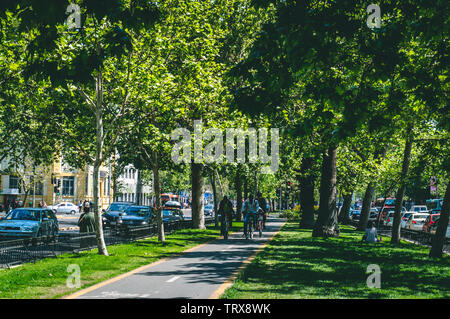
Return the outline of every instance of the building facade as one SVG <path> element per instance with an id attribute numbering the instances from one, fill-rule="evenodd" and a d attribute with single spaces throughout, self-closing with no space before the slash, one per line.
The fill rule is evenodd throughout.
<path id="1" fill-rule="evenodd" d="M 44 201 L 48 205 L 52 205 L 61 202 L 71 202 L 76 204 L 80 201 L 88 200 L 93 201 L 93 167 L 88 165 L 84 169 L 74 168 L 67 165 L 61 158 L 48 167 L 38 169 L 38 174 L 27 173 L 25 169 L 19 169 L 20 172 L 12 173 L 8 166 L 7 159 L 0 164 L 0 170 L 2 173 L 0 180 L 0 202 L 3 211 L 11 206 L 13 202 L 22 202 L 24 207 L 37 207 L 40 201 Z M 106 209 L 112 201 L 113 197 L 111 181 L 111 172 L 110 165 L 105 165 L 100 168 L 100 189 L 99 206 Z"/>
<path id="2" fill-rule="evenodd" d="M 114 197 L 116 201 L 120 201 L 129 202 L 135 203 L 139 205 L 147 205 L 151 206 L 153 202 L 152 191 L 152 185 L 145 185 L 142 180 L 140 171 L 134 168 L 132 164 L 125 166 L 125 167 L 122 173 L 118 178 L 116 182 L 117 184 L 117 193 L 115 197 Z"/>

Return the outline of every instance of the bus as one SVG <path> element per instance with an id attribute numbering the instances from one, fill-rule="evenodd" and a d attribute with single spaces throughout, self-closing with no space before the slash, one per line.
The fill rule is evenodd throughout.
<path id="1" fill-rule="evenodd" d="M 427 209 L 429 212 L 434 214 L 439 213 L 441 212 L 443 204 L 443 200 L 441 199 L 430 199 L 426 201 L 426 205 Z"/>
<path id="2" fill-rule="evenodd" d="M 162 194 L 161 195 L 161 205 L 164 205 L 165 202 L 170 201 L 174 201 L 179 202 L 179 195 L 170 194 L 166 193 Z"/>

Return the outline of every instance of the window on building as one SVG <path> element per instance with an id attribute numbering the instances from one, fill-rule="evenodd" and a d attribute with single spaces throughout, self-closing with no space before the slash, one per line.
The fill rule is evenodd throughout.
<path id="1" fill-rule="evenodd" d="M 74 177 L 63 177 L 63 184 L 62 195 L 65 196 L 74 196 Z"/>
<path id="2" fill-rule="evenodd" d="M 12 189 L 19 189 L 19 178 L 16 176 L 9 176 L 9 188 Z"/>

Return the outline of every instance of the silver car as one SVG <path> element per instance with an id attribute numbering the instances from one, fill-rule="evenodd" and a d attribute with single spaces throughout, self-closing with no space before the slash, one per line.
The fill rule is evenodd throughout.
<path id="1" fill-rule="evenodd" d="M 64 202 L 51 206 L 51 209 L 56 213 L 74 214 L 79 212 L 79 206 L 70 202 Z"/>
<path id="2" fill-rule="evenodd" d="M 18 208 L 13 210 L 5 217 L 0 222 L 0 236 L 7 237 L 27 237 L 56 236 L 58 232 L 58 222 L 56 217 L 52 210 L 41 208 Z"/>
<path id="3" fill-rule="evenodd" d="M 405 227 L 405 229 L 416 230 L 422 231 L 423 225 L 426 219 L 429 215 L 430 214 L 413 213 L 412 214 L 407 221 Z"/>

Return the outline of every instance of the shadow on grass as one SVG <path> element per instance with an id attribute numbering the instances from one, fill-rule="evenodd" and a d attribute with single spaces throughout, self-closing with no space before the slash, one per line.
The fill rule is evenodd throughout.
<path id="1" fill-rule="evenodd" d="M 428 248 L 410 244 L 393 245 L 388 242 L 372 244 L 360 242 L 362 233 L 349 228 L 341 228 L 341 238 L 311 238 L 311 230 L 298 229 L 296 223 L 288 223 L 283 230 L 240 276 L 238 282 L 223 296 L 233 298 L 257 298 L 262 295 L 283 298 L 407 298 L 415 297 L 424 298 L 450 298 L 450 276 L 450 259 L 446 257 L 438 260 L 428 258 Z M 366 283 L 369 275 L 366 267 L 371 264 L 378 264 L 381 270 L 381 289 L 368 288 Z"/>

